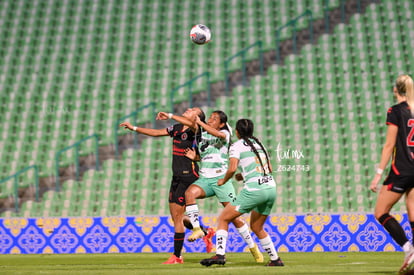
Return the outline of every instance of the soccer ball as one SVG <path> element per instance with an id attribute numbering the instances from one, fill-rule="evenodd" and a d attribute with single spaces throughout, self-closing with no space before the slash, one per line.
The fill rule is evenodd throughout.
<path id="1" fill-rule="evenodd" d="M 190 32 L 190 37 L 193 43 L 200 45 L 202 45 L 209 42 L 211 39 L 211 33 L 210 29 L 206 26 L 201 24 L 196 24 L 198 25 L 193 26 Z"/>

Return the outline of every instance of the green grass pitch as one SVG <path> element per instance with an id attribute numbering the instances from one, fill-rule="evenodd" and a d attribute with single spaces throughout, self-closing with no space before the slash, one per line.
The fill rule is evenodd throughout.
<path id="1" fill-rule="evenodd" d="M 404 257 L 403 252 L 346 252 L 342 253 L 330 252 L 301 253 L 292 252 L 290 253 L 279 253 L 285 264 L 285 267 L 265 267 L 264 264 L 255 263 L 250 253 L 227 253 L 227 263 L 223 266 L 217 266 L 205 267 L 200 265 L 199 261 L 215 254 L 197 253 L 183 253 L 185 264 L 175 265 L 161 265 L 171 255 L 166 253 L 106 254 L 60 254 L 0 255 L 0 274 L 90 274 L 114 274 L 118 275 L 141 274 L 165 274 L 174 275 L 197 274 L 261 274 L 350 274 L 397 274 Z M 264 254 L 266 262 L 269 257 Z"/>

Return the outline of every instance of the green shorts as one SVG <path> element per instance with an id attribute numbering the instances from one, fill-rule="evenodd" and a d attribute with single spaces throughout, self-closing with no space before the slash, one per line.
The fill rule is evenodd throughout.
<path id="1" fill-rule="evenodd" d="M 226 182 L 224 185 L 220 186 L 217 185 L 218 180 L 224 177 L 222 175 L 221 177 L 209 178 L 201 178 L 201 177 L 193 183 L 203 189 L 206 195 L 206 198 L 210 197 L 215 196 L 218 198 L 219 202 L 229 202 L 233 201 L 236 197 L 236 193 L 233 185 L 231 181 Z"/>
<path id="2" fill-rule="evenodd" d="M 249 191 L 245 189 L 242 189 L 235 200 L 231 204 L 235 206 L 237 211 L 241 213 L 248 213 L 253 210 L 263 215 L 268 215 L 270 214 L 276 198 L 276 188 L 269 188 L 265 189 L 256 191 Z"/>

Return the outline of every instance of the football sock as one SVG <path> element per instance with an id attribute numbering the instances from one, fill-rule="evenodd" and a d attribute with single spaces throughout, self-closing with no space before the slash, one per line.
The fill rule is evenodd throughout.
<path id="1" fill-rule="evenodd" d="M 410 221 L 410 225 L 412 233 L 412 243 L 414 246 L 414 222 L 412 221 Z"/>
<path id="2" fill-rule="evenodd" d="M 266 235 L 268 236 L 264 238 L 259 240 L 262 247 L 268 254 L 270 258 L 270 260 L 274 261 L 278 259 L 279 257 L 274 245 L 269 235 Z"/>
<path id="3" fill-rule="evenodd" d="M 192 230 L 193 228 L 193 227 L 190 221 L 186 219 L 183 220 L 184 225 L 187 229 Z"/>
<path id="4" fill-rule="evenodd" d="M 200 227 L 199 218 L 199 211 L 198 206 L 197 204 L 193 204 L 191 205 L 187 205 L 185 209 L 186 209 L 186 212 L 189 217 L 191 223 L 194 229 L 195 228 Z"/>
<path id="5" fill-rule="evenodd" d="M 413 252 L 413 248 L 412 244 L 408 241 L 402 246 L 402 248 L 406 255 L 407 255 Z"/>
<path id="6" fill-rule="evenodd" d="M 216 232 L 216 254 L 221 255 L 225 255 L 226 245 L 227 238 L 228 236 L 228 232 L 225 230 L 224 230 L 221 229 Z"/>
<path id="7" fill-rule="evenodd" d="M 403 229 L 399 223 L 397 222 L 395 218 L 387 213 L 379 217 L 378 220 L 384 227 L 389 233 L 394 240 L 402 247 L 408 240 Z"/>
<path id="8" fill-rule="evenodd" d="M 183 222 L 184 224 L 184 225 L 187 229 L 192 230 L 193 228 L 193 227 L 190 221 L 186 219 L 185 218 Z M 204 233 L 206 236 L 208 233 L 207 231 L 208 227 L 203 226 L 200 222 L 200 228 Z"/>
<path id="9" fill-rule="evenodd" d="M 180 257 L 184 241 L 185 233 L 179 233 L 175 232 L 174 237 L 174 254 L 176 257 Z"/>
<path id="10" fill-rule="evenodd" d="M 248 246 L 249 248 L 253 248 L 255 245 L 254 241 L 253 240 L 249 231 L 249 228 L 246 223 L 241 227 L 236 229 L 239 233 L 241 235 Z"/>

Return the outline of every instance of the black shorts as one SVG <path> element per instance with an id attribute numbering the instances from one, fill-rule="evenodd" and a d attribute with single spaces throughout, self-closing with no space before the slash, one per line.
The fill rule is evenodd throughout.
<path id="1" fill-rule="evenodd" d="M 414 188 L 414 175 L 396 175 L 392 169 L 391 170 L 388 176 L 385 180 L 383 184 L 387 186 L 389 190 L 401 194 L 412 188 Z"/>
<path id="2" fill-rule="evenodd" d="M 199 178 L 194 175 L 190 175 L 186 176 L 173 176 L 171 183 L 169 195 L 169 202 L 171 203 L 175 203 L 182 206 L 185 205 L 185 193 L 189 186 L 195 182 L 195 181 Z"/>

